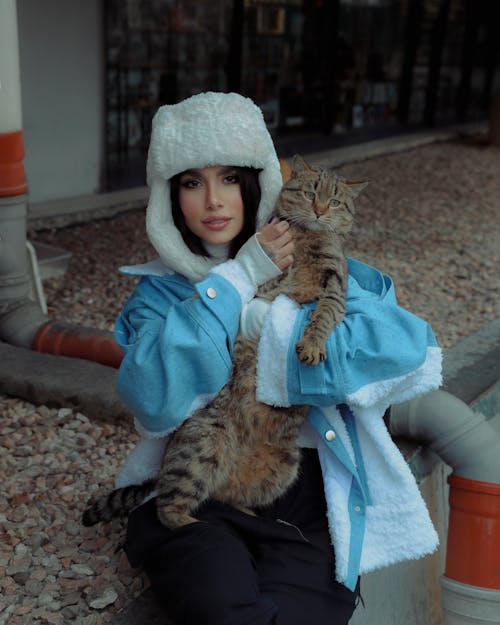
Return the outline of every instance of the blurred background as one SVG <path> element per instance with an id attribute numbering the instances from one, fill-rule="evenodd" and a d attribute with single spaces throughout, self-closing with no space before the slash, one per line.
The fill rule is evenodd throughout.
<path id="1" fill-rule="evenodd" d="M 414 130 L 487 119 L 491 98 L 500 81 L 498 61 L 500 2 L 489 0 L 91 0 L 84 2 L 23 0 L 17 3 L 23 116 L 31 213 L 37 213 L 37 202 L 136 187 L 145 184 L 145 161 L 152 116 L 159 105 L 173 103 L 199 92 L 209 90 L 237 91 L 254 99 L 263 110 L 281 156 L 317 151 Z"/>

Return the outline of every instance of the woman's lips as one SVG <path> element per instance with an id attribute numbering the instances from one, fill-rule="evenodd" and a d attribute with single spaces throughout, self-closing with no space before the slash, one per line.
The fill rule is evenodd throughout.
<path id="1" fill-rule="evenodd" d="M 224 229 L 231 220 L 230 218 L 225 218 L 222 217 L 218 218 L 213 218 L 203 221 L 204 226 L 211 230 L 218 231 Z"/>

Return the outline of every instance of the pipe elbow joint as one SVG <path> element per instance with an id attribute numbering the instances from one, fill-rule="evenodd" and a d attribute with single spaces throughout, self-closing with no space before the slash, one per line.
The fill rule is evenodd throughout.
<path id="1" fill-rule="evenodd" d="M 38 330 L 47 320 L 47 318 L 38 305 L 29 298 L 25 297 L 10 304 L 4 307 L 3 311 L 0 310 L 0 340 L 15 346 L 24 347 L 30 349 L 34 338 Z"/>
<path id="2" fill-rule="evenodd" d="M 500 483 L 500 433 L 481 413 L 476 413 L 458 398 L 442 390 L 437 390 L 430 393 L 391 407 L 390 416 L 390 430 L 392 434 L 404 436 L 427 444 L 447 464 L 452 467 L 456 474 L 471 479 Z"/>

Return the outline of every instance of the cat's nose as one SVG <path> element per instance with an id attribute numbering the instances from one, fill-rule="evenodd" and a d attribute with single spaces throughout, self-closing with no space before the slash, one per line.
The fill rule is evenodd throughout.
<path id="1" fill-rule="evenodd" d="M 322 204 L 316 203 L 313 208 L 314 209 L 314 213 L 316 214 L 318 218 L 326 213 L 326 212 L 328 208 L 327 206 Z"/>

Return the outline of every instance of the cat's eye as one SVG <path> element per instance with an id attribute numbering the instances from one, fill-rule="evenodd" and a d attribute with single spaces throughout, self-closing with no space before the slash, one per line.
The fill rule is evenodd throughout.
<path id="1" fill-rule="evenodd" d="M 314 192 L 308 191 L 304 191 L 304 195 L 307 199 L 312 201 L 315 199 L 316 195 Z"/>
<path id="2" fill-rule="evenodd" d="M 329 207 L 337 207 L 340 205 L 340 201 L 338 199 L 332 198 L 329 202 Z"/>

